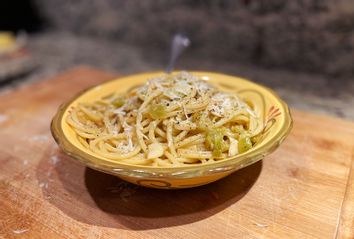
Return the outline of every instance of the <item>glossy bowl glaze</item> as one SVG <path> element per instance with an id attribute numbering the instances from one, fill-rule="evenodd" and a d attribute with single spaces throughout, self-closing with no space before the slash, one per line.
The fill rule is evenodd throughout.
<path id="1" fill-rule="evenodd" d="M 278 147 L 288 134 L 292 126 L 292 119 L 287 105 L 271 90 L 265 87 L 241 78 L 217 73 L 205 72 L 192 72 L 192 74 L 199 76 L 204 80 L 208 81 L 218 87 L 223 91 L 234 92 L 241 96 L 246 101 L 251 103 L 256 111 L 258 111 L 263 120 L 267 125 L 267 130 L 259 142 L 250 150 L 242 154 L 211 163 L 205 164 L 197 164 L 170 168 L 164 167 L 141 166 L 124 164 L 116 160 L 107 159 L 97 155 L 84 147 L 78 140 L 74 131 L 66 122 L 69 109 L 76 106 L 80 102 L 92 102 L 115 91 L 118 91 L 123 93 L 134 86 L 144 84 L 146 80 L 164 74 L 163 72 L 155 72 L 132 75 L 112 80 L 86 90 L 80 93 L 68 102 L 61 105 L 57 113 L 52 120 L 51 128 L 52 134 L 59 146 L 65 153 L 89 167 L 103 172 L 117 176 L 129 182 L 148 187 L 167 189 L 186 188 L 198 186 L 213 182 L 226 176 L 237 170 L 259 161 Z"/>

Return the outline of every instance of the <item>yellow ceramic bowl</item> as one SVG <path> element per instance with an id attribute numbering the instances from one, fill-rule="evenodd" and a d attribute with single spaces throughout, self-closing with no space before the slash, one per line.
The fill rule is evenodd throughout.
<path id="1" fill-rule="evenodd" d="M 147 79 L 155 77 L 164 73 L 157 72 L 155 73 L 146 73 L 133 75 L 109 81 L 84 91 L 68 102 L 62 105 L 55 116 L 52 121 L 51 128 L 52 134 L 56 141 L 64 152 L 91 168 L 110 174 L 117 176 L 129 182 L 148 187 L 161 188 L 165 189 L 186 188 L 198 186 L 213 182 L 226 176 L 237 170 L 259 161 L 266 155 L 275 150 L 285 138 L 288 134 L 292 126 L 292 119 L 288 107 L 272 90 L 244 79 L 238 77 L 215 73 L 205 72 L 192 72 L 192 74 L 199 76 L 217 86 L 222 90 L 237 93 L 245 100 L 251 102 L 266 123 L 270 126 L 268 131 L 256 145 L 252 149 L 242 154 L 222 160 L 207 164 L 199 165 L 198 164 L 171 168 L 130 165 L 126 164 L 99 156 L 82 146 L 78 140 L 74 131 L 66 122 L 66 117 L 70 108 L 75 106 L 80 102 L 92 102 L 115 91 L 125 92 L 132 87 L 145 83 Z"/>

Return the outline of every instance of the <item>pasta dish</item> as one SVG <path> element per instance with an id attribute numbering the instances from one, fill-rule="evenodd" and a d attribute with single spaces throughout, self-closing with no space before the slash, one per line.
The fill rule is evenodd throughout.
<path id="1" fill-rule="evenodd" d="M 250 102 L 242 100 L 236 93 L 223 92 L 205 80 L 186 72 L 182 72 L 174 74 L 166 74 L 156 78 L 150 79 L 144 84 L 133 88 L 124 94 L 118 93 L 113 93 L 92 102 L 83 102 L 70 109 L 66 121 L 72 127 L 83 146 L 97 155 L 106 158 L 129 164 L 163 167 L 171 167 L 212 162 L 241 154 L 251 149 L 258 140 L 265 127 L 257 111 Z"/>

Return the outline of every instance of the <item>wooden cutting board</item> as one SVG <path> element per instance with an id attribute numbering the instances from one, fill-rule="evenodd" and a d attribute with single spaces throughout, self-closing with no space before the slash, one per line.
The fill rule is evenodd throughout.
<path id="1" fill-rule="evenodd" d="M 347 238 L 354 238 L 354 168 L 353 164 L 354 134 L 354 123 L 336 119 L 293 110 L 294 128 L 289 136 L 279 149 L 264 160 L 239 171 L 224 179 L 209 185 L 187 190 L 167 191 L 143 188 L 128 184 L 115 177 L 91 170 L 62 154 L 51 137 L 49 129 L 50 120 L 60 104 L 84 88 L 111 79 L 114 75 L 97 70 L 84 67 L 79 67 L 51 79 L 24 86 L 12 91 L 3 92 L 0 96 L 0 238 L 175 238 Z"/>

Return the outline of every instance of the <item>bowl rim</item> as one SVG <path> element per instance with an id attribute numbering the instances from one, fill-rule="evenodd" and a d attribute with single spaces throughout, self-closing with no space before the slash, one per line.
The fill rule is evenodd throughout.
<path id="1" fill-rule="evenodd" d="M 104 161 L 79 149 L 68 140 L 61 126 L 64 114 L 73 102 L 78 98 L 89 91 L 95 89 L 96 87 L 126 78 L 134 77 L 153 74 L 163 74 L 163 71 L 152 71 L 118 77 L 92 86 L 80 91 L 64 103 L 60 105 L 51 122 L 50 129 L 53 137 L 63 152 L 74 159 L 79 161 L 89 167 L 109 174 L 121 176 L 148 177 L 163 177 L 186 178 L 213 174 L 228 171 L 232 172 L 261 160 L 267 155 L 271 153 L 283 142 L 290 132 L 293 125 L 293 121 L 289 107 L 273 90 L 263 85 L 246 79 L 241 77 L 216 72 L 194 71 L 187 71 L 194 74 L 217 75 L 227 77 L 237 78 L 239 80 L 249 82 L 260 87 L 272 95 L 284 109 L 283 122 L 279 130 L 272 138 L 272 140 L 254 150 L 246 152 L 242 154 L 208 164 L 201 165 L 197 164 L 185 166 L 171 167 L 158 167 L 135 165 L 122 164 L 118 162 L 113 163 Z M 98 160 L 101 163 L 93 163 Z M 180 72 L 181 71 L 175 71 L 171 73 Z"/>

